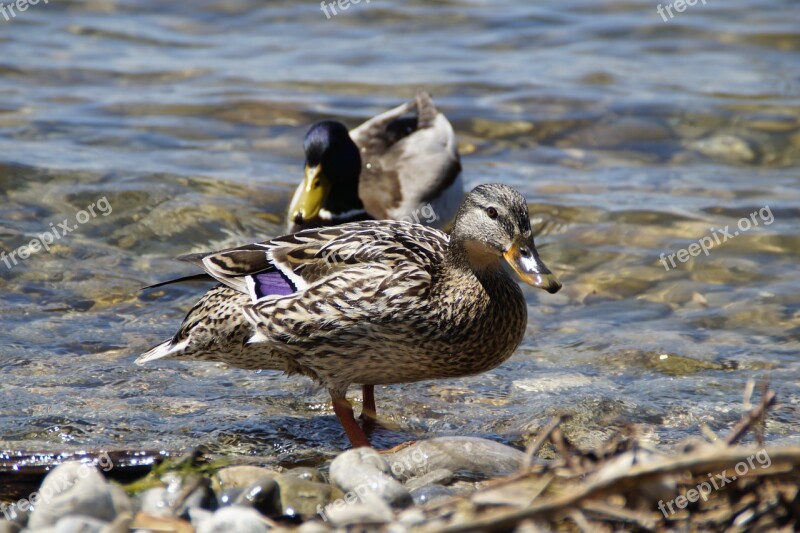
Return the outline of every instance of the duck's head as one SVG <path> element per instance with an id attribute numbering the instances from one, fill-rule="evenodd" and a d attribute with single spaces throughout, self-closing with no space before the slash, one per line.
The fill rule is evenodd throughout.
<path id="1" fill-rule="evenodd" d="M 351 139 L 345 126 L 336 121 L 322 121 L 313 125 L 306 135 L 304 143 L 305 160 L 305 178 L 296 191 L 289 209 L 289 223 L 298 226 L 319 225 L 329 223 L 335 223 L 340 219 L 363 213 L 364 207 L 358 195 L 359 176 L 361 171 L 361 160 L 358 148 Z"/>
<path id="2" fill-rule="evenodd" d="M 533 240 L 527 204 L 521 194 L 510 187 L 500 184 L 479 185 L 467 195 L 457 214 L 451 236 L 451 246 L 474 272 L 499 272 L 503 262 L 507 263 L 522 281 L 553 294 L 561 289 L 561 284 L 540 259 Z"/>

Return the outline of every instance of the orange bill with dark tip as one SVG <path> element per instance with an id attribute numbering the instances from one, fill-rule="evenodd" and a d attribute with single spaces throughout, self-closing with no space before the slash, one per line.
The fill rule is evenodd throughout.
<path id="1" fill-rule="evenodd" d="M 521 280 L 532 286 L 543 289 L 552 294 L 557 292 L 561 289 L 562 285 L 547 267 L 541 260 L 532 242 L 528 243 L 523 240 L 519 240 L 513 244 L 509 250 L 504 253 L 504 258 Z"/>

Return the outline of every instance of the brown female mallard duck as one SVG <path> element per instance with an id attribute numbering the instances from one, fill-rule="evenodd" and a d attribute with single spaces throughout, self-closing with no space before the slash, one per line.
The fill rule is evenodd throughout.
<path id="1" fill-rule="evenodd" d="M 350 384 L 377 385 L 470 375 L 486 371 L 505 361 L 522 340 L 527 320 L 527 305 L 518 284 L 502 266 L 506 262 L 524 282 L 554 293 L 562 287 L 539 258 L 533 240 L 526 201 L 517 191 L 503 184 L 478 185 L 465 199 L 457 214 L 451 236 L 435 229 L 399 221 L 367 221 L 309 230 L 244 247 L 188 257 L 222 284 L 209 291 L 188 314 L 176 335 L 136 359 L 138 364 L 161 358 L 216 360 L 247 369 L 273 369 L 305 375 L 328 388 L 335 410 L 353 446 L 370 445 L 345 395 Z"/>
<path id="2" fill-rule="evenodd" d="M 447 226 L 452 220 L 464 196 L 460 159 L 454 131 L 444 114 L 437 110 L 429 94 L 419 93 L 414 100 L 374 117 L 351 131 L 339 122 L 323 121 L 312 125 L 305 138 L 305 179 L 297 188 L 290 205 L 286 229 L 291 233 L 310 228 L 369 219 L 403 220 L 440 228 Z"/>

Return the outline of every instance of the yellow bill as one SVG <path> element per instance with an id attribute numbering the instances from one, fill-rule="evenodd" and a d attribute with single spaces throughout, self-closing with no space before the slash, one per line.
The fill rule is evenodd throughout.
<path id="1" fill-rule="evenodd" d="M 296 191 L 291 203 L 289 212 L 291 220 L 300 223 L 314 219 L 318 216 L 331 189 L 331 184 L 329 180 L 322 170 L 320 165 L 312 167 L 307 165 L 305 168 L 305 178 Z"/>

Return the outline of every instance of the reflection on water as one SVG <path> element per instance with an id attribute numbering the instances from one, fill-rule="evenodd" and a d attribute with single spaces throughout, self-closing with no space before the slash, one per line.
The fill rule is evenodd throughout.
<path id="1" fill-rule="evenodd" d="M 419 87 L 430 91 L 455 125 L 469 185 L 499 180 L 519 188 L 530 199 L 542 255 L 566 287 L 554 297 L 527 290 L 531 323 L 526 340 L 512 360 L 496 370 L 473 378 L 381 388 L 377 402 L 387 425 L 375 435 L 379 447 L 426 435 L 471 434 L 520 443 L 556 413 L 573 413 L 569 433 L 582 444 L 604 437 L 624 422 L 638 423 L 654 440 L 666 445 L 696 432 L 699 423 L 720 431 L 739 418 L 747 379 L 771 379 L 782 403 L 767 426 L 770 439 L 797 442 L 800 327 L 798 168 L 800 161 L 800 41 L 795 4 L 779 0 L 698 4 L 665 24 L 650 1 L 481 2 L 364 2 L 327 20 L 316 2 L 105 2 L 40 4 L 3 24 L 0 70 L 0 249 L 17 252 L 18 264 L 0 262 L 4 288 L 0 347 L 0 448 L 38 450 L 141 447 L 179 450 L 205 444 L 218 451 L 264 455 L 284 461 L 301 461 L 346 445 L 323 392 L 301 379 L 205 364 L 132 366 L 134 356 L 172 334 L 203 287 L 168 287 L 143 294 L 139 287 L 191 271 L 170 257 L 279 234 L 289 193 L 301 175 L 301 139 L 311 121 L 336 116 L 351 125 L 409 98 Z M 767 207 L 775 223 L 761 224 L 665 270 L 661 260 Z M 18 250 L 66 219 L 74 229 L 23 260 Z M 111 209 L 79 224 L 78 213 L 104 197 Z"/>

